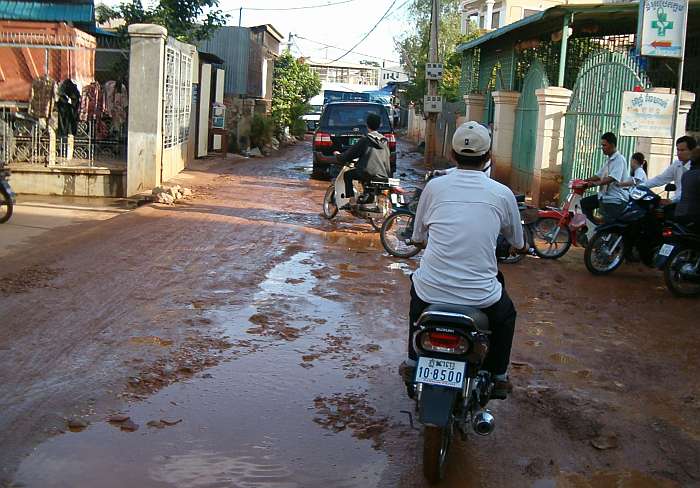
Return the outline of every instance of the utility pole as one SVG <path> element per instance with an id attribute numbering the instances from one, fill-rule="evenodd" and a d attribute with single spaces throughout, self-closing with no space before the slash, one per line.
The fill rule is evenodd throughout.
<path id="1" fill-rule="evenodd" d="M 242 25 L 242 21 L 243 7 L 240 7 L 239 12 L 239 22 L 238 26 L 241 27 Z"/>
<path id="2" fill-rule="evenodd" d="M 427 170 L 431 170 L 435 159 L 438 113 L 432 112 L 427 113 L 425 137 L 425 142 L 424 163 Z M 431 11 L 430 37 L 428 59 L 428 63 L 434 64 L 438 63 L 438 35 L 440 4 L 440 0 L 432 0 Z M 439 79 L 428 78 L 427 83 L 427 95 L 433 97 L 438 95 Z"/>
<path id="3" fill-rule="evenodd" d="M 291 51 L 291 50 L 293 39 L 293 35 L 290 31 L 288 37 L 287 49 L 290 53 Z"/>

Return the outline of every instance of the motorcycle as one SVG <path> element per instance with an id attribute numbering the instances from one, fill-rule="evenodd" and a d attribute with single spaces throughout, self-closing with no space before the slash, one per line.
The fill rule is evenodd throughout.
<path id="1" fill-rule="evenodd" d="M 586 246 L 588 229 L 586 217 L 581 210 L 580 202 L 588 186 L 584 180 L 576 179 L 569 183 L 570 191 L 562 208 L 548 207 L 538 212 L 538 220 L 531 225 L 532 237 L 532 244 L 536 255 L 541 258 L 548 259 L 557 259 L 563 256 L 572 245 Z"/>
<path id="2" fill-rule="evenodd" d="M 353 169 L 353 164 L 342 166 L 339 173 L 327 189 L 323 201 L 323 214 L 329 220 L 334 218 L 340 209 L 348 205 L 349 211 L 353 216 L 367 220 L 375 230 L 380 231 L 384 221 L 392 212 L 392 202 L 397 201 L 396 196 L 399 192 L 400 179 L 377 177 L 366 183 L 353 182 L 355 186 L 355 194 L 359 196 L 354 204 L 350 204 L 350 199 L 345 197 L 345 189 L 344 174 Z"/>
<path id="3" fill-rule="evenodd" d="M 593 275 L 603 275 L 611 273 L 621 265 L 624 260 L 640 260 L 649 267 L 654 266 L 654 257 L 657 251 L 661 247 L 664 215 L 660 205 L 660 197 L 648 188 L 640 186 L 630 189 L 630 201 L 622 214 L 614 221 L 597 227 L 594 235 L 586 247 L 584 261 L 587 268 Z"/>
<path id="4" fill-rule="evenodd" d="M 676 223 L 667 223 L 669 226 L 662 231 L 664 242 L 656 256 L 655 265 L 664 271 L 664 277 L 666 285 L 673 294 L 679 297 L 691 297 L 700 295 L 700 234 L 696 228 L 693 232 L 687 226 Z"/>
<path id="5" fill-rule="evenodd" d="M 383 247 L 390 255 L 401 258 L 410 258 L 418 254 L 421 248 L 414 245 L 411 240 L 416 209 L 422 190 L 417 188 L 412 199 L 404 200 L 406 193 L 400 190 L 398 201 L 393 213 L 385 220 L 380 231 L 380 236 Z M 525 195 L 516 195 L 522 221 L 525 241 L 532 250 L 532 235 L 531 226 L 537 217 L 537 210 L 525 204 Z M 510 264 L 516 263 L 525 258 L 523 254 L 510 255 L 506 254 L 498 257 L 499 262 Z M 499 245 L 503 238 L 499 236 Z"/>
<path id="6" fill-rule="evenodd" d="M 13 212 L 13 208 L 16 202 L 16 197 L 9 184 L 10 170 L 5 167 L 0 165 L 0 224 L 7 222 L 11 217 Z"/>
<path id="7" fill-rule="evenodd" d="M 412 338 L 413 345 L 418 357 L 413 382 L 409 387 L 409 393 L 416 402 L 419 422 L 424 425 L 423 468 L 425 477 L 432 485 L 444 478 L 449 449 L 456 431 L 464 441 L 470 429 L 480 436 L 487 436 L 495 429 L 495 418 L 486 407 L 492 397 L 494 380 L 489 372 L 480 369 L 489 349 L 489 320 L 482 311 L 474 307 L 444 304 L 435 304 L 427 307 L 418 320 Z M 508 254 L 510 246 L 498 246 L 497 255 L 500 259 Z"/>

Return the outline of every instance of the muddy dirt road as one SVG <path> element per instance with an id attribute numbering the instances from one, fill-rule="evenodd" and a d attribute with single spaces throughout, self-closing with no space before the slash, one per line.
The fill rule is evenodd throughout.
<path id="1" fill-rule="evenodd" d="M 422 487 L 421 438 L 400 410 L 412 410 L 396 370 L 404 355 L 410 273 L 419 260 L 399 261 L 384 254 L 377 235 L 368 225 L 345 217 L 329 223 L 320 216 L 320 204 L 327 182 L 309 181 L 310 146 L 305 142 L 272 159 L 243 161 L 206 161 L 181 177 L 181 183 L 196 190 L 196 198 L 178 206 L 147 206 L 109 220 L 50 231 L 23 253 L 4 258 L 0 284 L 0 486 L 49 487 Z M 519 313 L 511 372 L 515 388 L 508 401 L 491 403 L 498 426 L 492 436 L 454 444 L 445 487 L 700 487 L 700 333 L 697 328 L 700 302 L 672 299 L 657 274 L 628 263 L 611 277 L 594 278 L 585 271 L 581 253 L 573 251 L 559 263 L 530 258 L 502 270 Z M 418 159 L 401 147 L 399 169 L 414 178 Z"/>

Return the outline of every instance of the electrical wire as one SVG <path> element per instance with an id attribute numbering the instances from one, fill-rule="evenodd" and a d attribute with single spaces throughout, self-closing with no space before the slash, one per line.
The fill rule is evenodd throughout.
<path id="1" fill-rule="evenodd" d="M 393 0 L 389 7 L 377 22 L 354 46 L 342 55 L 335 59 L 330 62 L 332 63 L 337 62 L 345 57 L 349 54 L 369 37 L 372 33 L 387 16 L 396 4 L 398 0 Z M 411 0 L 407 0 L 398 8 L 401 8 Z"/>
<path id="2" fill-rule="evenodd" d="M 329 48 L 335 49 L 341 51 L 347 51 L 347 48 L 340 47 L 328 44 L 319 41 L 313 40 L 293 33 L 293 37 L 296 38 L 313 43 Z M 387 61 L 394 63 L 399 63 L 399 61 L 368 54 L 354 51 L 354 55 L 355 54 L 366 57 Z"/>
<path id="3" fill-rule="evenodd" d="M 230 11 L 237 11 L 241 9 L 251 11 L 285 11 L 300 10 L 320 8 L 329 7 L 343 4 L 352 3 L 358 0 L 342 0 L 336 2 L 324 4 L 311 5 L 295 7 L 273 8 L 240 7 L 235 9 L 227 10 Z"/>

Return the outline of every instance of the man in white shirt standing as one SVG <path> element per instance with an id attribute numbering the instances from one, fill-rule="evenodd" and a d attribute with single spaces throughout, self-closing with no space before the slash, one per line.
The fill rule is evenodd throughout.
<path id="1" fill-rule="evenodd" d="M 643 185 L 649 188 L 653 188 L 666 185 L 673 182 L 676 186 L 676 190 L 674 194 L 673 203 L 677 203 L 680 199 L 682 194 L 682 176 L 690 168 L 691 152 L 697 145 L 697 141 L 692 136 L 682 136 L 676 142 L 676 150 L 677 160 L 673 161 L 661 174 L 647 180 Z"/>
<path id="2" fill-rule="evenodd" d="M 448 304 L 472 306 L 480 309 L 487 315 L 492 333 L 489 353 L 482 367 L 493 374 L 495 383 L 491 398 L 505 398 L 510 389 L 507 374 L 516 318 L 516 310 L 503 285 L 502 275 L 498 272 L 495 250 L 499 234 L 504 236 L 512 246 L 522 252 L 526 252 L 520 215 L 514 195 L 509 188 L 487 177 L 482 170 L 490 158 L 491 139 L 487 129 L 476 122 L 468 122 L 457 128 L 452 141 L 452 156 L 458 165 L 456 170 L 428 182 L 420 198 L 414 223 L 413 241 L 426 247 L 419 269 L 412 276 L 409 337 L 409 358 L 404 379 L 410 383 L 410 370 L 417 358 L 411 339 L 417 319 L 429 304 Z"/>
<path id="3" fill-rule="evenodd" d="M 595 175 L 586 179 L 589 188 L 599 186 L 599 191 L 597 195 L 586 197 L 581 200 L 581 209 L 591 222 L 596 222 L 593 213 L 596 208 L 600 208 L 604 222 L 608 223 L 618 218 L 625 210 L 629 197 L 628 192 L 621 184 L 625 181 L 628 170 L 627 160 L 617 150 L 617 137 L 609 131 L 601 136 L 601 150 L 608 158 L 605 163 Z"/>

